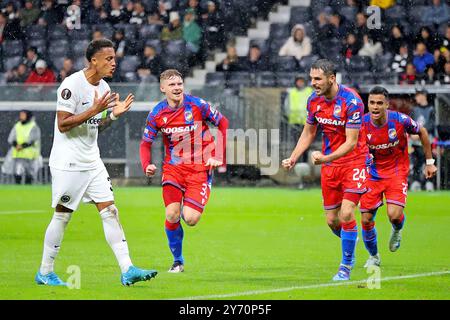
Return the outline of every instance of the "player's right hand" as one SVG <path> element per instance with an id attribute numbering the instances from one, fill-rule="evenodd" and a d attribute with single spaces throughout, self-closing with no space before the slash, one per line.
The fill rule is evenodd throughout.
<path id="1" fill-rule="evenodd" d="M 291 170 L 294 166 L 295 165 L 295 161 L 294 161 L 290 158 L 282 160 L 282 167 L 287 170 Z"/>
<path id="2" fill-rule="evenodd" d="M 154 176 L 157 169 L 155 165 L 153 164 L 151 164 L 147 166 L 145 173 L 147 177 L 151 177 Z"/>

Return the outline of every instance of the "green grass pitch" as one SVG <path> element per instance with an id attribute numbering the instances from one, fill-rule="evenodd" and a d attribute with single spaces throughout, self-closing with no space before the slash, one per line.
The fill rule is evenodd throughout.
<path id="1" fill-rule="evenodd" d="M 334 283 L 330 280 L 337 270 L 340 259 L 340 241 L 328 229 L 322 211 L 320 190 L 299 191 L 291 189 L 213 188 L 210 201 L 200 223 L 193 228 L 185 226 L 184 256 L 186 261 L 184 274 L 169 274 L 167 271 L 172 262 L 164 230 L 164 210 L 160 188 L 115 188 L 116 201 L 134 264 L 140 267 L 156 269 L 160 272 L 155 279 L 124 288 L 120 283 L 120 272 L 113 254 L 105 241 L 100 218 L 93 205 L 82 204 L 73 217 L 66 231 L 60 252 L 55 265 L 55 272 L 65 281 L 70 275 L 66 269 L 71 265 L 77 265 L 81 271 L 81 289 L 58 288 L 39 286 L 34 283 L 34 276 L 40 264 L 44 233 L 52 215 L 50 186 L 12 187 L 0 186 L 0 257 L 1 299 L 177 299 L 181 298 L 206 299 L 450 299 L 450 231 L 450 192 L 410 193 L 408 197 L 407 215 L 401 248 L 395 254 L 388 251 L 390 228 L 384 208 L 378 211 L 377 224 L 382 265 L 380 275 L 382 280 L 379 289 L 369 289 L 366 280 L 370 276 L 363 267 L 367 256 L 363 242 L 359 241 L 357 249 L 357 261 L 350 283 Z"/>

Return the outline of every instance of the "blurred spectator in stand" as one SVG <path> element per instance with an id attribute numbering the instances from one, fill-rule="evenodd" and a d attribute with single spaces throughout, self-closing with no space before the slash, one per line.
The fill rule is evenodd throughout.
<path id="1" fill-rule="evenodd" d="M 305 35 L 305 27 L 301 24 L 296 24 L 291 31 L 291 35 L 288 39 L 280 49 L 279 52 L 279 56 L 294 56 L 298 61 L 302 58 L 311 54 L 312 49 L 311 42 L 309 37 Z"/>
<path id="2" fill-rule="evenodd" d="M 237 54 L 236 48 L 234 46 L 228 45 L 227 48 L 227 54 L 225 58 L 221 63 L 216 66 L 216 71 L 221 72 L 227 72 L 240 71 L 241 69 L 239 62 L 239 57 Z"/>
<path id="3" fill-rule="evenodd" d="M 38 20 L 38 23 L 45 26 L 50 25 L 60 24 L 62 22 L 64 15 L 64 13 L 55 6 L 54 0 L 44 0 L 42 3 L 41 14 Z"/>
<path id="4" fill-rule="evenodd" d="M 258 45 L 252 45 L 251 47 L 250 45 L 248 56 L 243 61 L 242 65 L 244 70 L 250 72 L 254 73 L 256 72 L 270 70 L 270 68 L 266 60 L 262 56 L 261 51 Z"/>
<path id="5" fill-rule="evenodd" d="M 98 30 L 94 30 L 91 37 L 91 40 L 96 40 L 105 38 L 104 37 L 104 36 L 102 32 L 103 31 Z"/>
<path id="6" fill-rule="evenodd" d="M 432 32 L 430 28 L 428 26 L 425 26 L 421 27 L 419 32 L 416 36 L 415 39 L 415 43 L 417 44 L 421 42 L 424 43 L 428 52 L 432 53 L 437 49 L 439 48 L 439 38 L 437 34 Z"/>
<path id="7" fill-rule="evenodd" d="M 430 141 L 432 141 L 435 134 L 435 110 L 428 100 L 428 92 L 424 89 L 416 90 L 415 99 L 416 105 L 414 106 L 410 115 L 412 119 L 416 121 L 419 124 L 427 129 Z M 425 179 L 423 174 L 423 170 L 425 163 L 425 157 L 419 137 L 416 135 L 411 135 L 411 144 L 413 148 L 413 151 L 410 155 L 411 161 L 413 165 L 411 189 L 414 190 L 419 190 L 424 187 L 428 190 L 433 190 L 434 188 L 433 184 L 429 179 L 425 184 Z"/>
<path id="8" fill-rule="evenodd" d="M 288 132 L 289 150 L 292 150 L 295 146 L 306 122 L 307 114 L 307 101 L 313 90 L 307 83 L 306 79 L 302 76 L 296 76 L 295 78 L 294 87 L 289 89 L 288 94 L 284 102 L 284 108 L 283 112 L 285 117 L 287 118 L 288 128 Z M 303 162 L 307 162 L 307 153 L 304 153 L 303 157 L 298 161 Z"/>
<path id="9" fill-rule="evenodd" d="M 398 53 L 401 45 L 404 43 L 408 43 L 410 41 L 409 37 L 404 34 L 403 29 L 400 25 L 395 25 L 391 28 L 389 37 L 387 40 L 385 44 L 386 51 L 389 52 L 394 53 Z"/>
<path id="10" fill-rule="evenodd" d="M 30 73 L 25 83 L 31 84 L 54 83 L 56 82 L 55 76 L 52 70 L 47 67 L 47 63 L 43 60 L 42 59 L 37 61 L 35 65 L 35 69 Z"/>
<path id="11" fill-rule="evenodd" d="M 170 21 L 170 14 L 172 7 L 172 5 L 170 1 L 164 1 L 160 0 L 158 4 L 158 15 L 161 21 L 162 19 L 163 23 L 164 24 L 168 24 Z"/>
<path id="12" fill-rule="evenodd" d="M 439 82 L 438 75 L 433 67 L 434 66 L 429 66 L 424 74 L 421 78 L 421 79 L 420 83 L 423 85 L 437 85 L 441 84 Z"/>
<path id="13" fill-rule="evenodd" d="M 62 69 L 59 71 L 56 82 L 61 82 L 67 77 L 77 71 L 74 68 L 72 59 L 66 57 L 64 60 Z"/>
<path id="14" fill-rule="evenodd" d="M 225 49 L 224 28 L 224 19 L 221 12 L 217 8 L 217 6 L 215 2 L 211 0 L 207 2 L 207 13 L 202 15 L 202 23 L 205 35 L 206 44 L 209 50 L 213 50 L 217 48 Z"/>
<path id="15" fill-rule="evenodd" d="M 24 83 L 28 77 L 29 72 L 27 66 L 22 63 L 10 70 L 7 74 L 6 82 L 9 83 Z"/>
<path id="16" fill-rule="evenodd" d="M 354 33 L 349 33 L 346 38 L 343 48 L 342 52 L 344 57 L 349 60 L 350 59 L 354 56 L 359 54 L 358 53 L 361 48 L 361 44 Z"/>
<path id="17" fill-rule="evenodd" d="M 180 17 L 178 12 L 174 11 L 173 11 L 171 12 L 170 13 L 170 20 L 169 24 L 163 27 L 161 34 L 161 41 L 179 40 L 183 38 L 183 28 L 180 22 Z"/>
<path id="18" fill-rule="evenodd" d="M 329 21 L 331 28 L 331 37 L 338 39 L 342 41 L 344 40 L 348 32 L 348 26 L 346 21 L 345 18 L 336 12 L 333 12 L 329 17 Z"/>
<path id="19" fill-rule="evenodd" d="M 378 55 L 382 55 L 383 53 L 383 48 L 381 42 L 377 41 L 376 42 L 368 35 L 364 35 L 363 38 L 363 45 L 361 49 L 359 50 L 358 55 L 361 56 L 367 56 L 371 58 L 372 60 Z"/>
<path id="20" fill-rule="evenodd" d="M 399 83 L 400 85 L 407 84 L 415 84 L 416 82 L 416 70 L 414 64 L 410 63 L 409 62 L 406 66 L 406 71 L 399 74 Z"/>
<path id="21" fill-rule="evenodd" d="M 145 8 L 141 1 L 136 1 L 134 3 L 132 15 L 129 21 L 130 24 L 136 24 L 140 26 L 141 25 L 147 21 L 147 17 L 146 15 Z"/>
<path id="22" fill-rule="evenodd" d="M 434 56 L 430 53 L 428 52 L 426 47 L 424 43 L 420 42 L 416 45 L 416 49 L 413 60 L 413 63 L 416 69 L 418 75 L 422 74 L 426 71 L 427 67 L 433 65 L 435 62 Z"/>
<path id="23" fill-rule="evenodd" d="M 411 59 L 409 52 L 408 45 L 407 43 L 402 43 L 404 44 L 401 44 L 398 51 L 393 58 L 393 60 L 391 64 L 391 70 L 396 73 L 400 73 L 405 72 L 406 66 Z"/>
<path id="24" fill-rule="evenodd" d="M 363 44 L 363 36 L 369 34 L 369 30 L 367 26 L 367 16 L 362 12 L 358 12 L 356 15 L 354 28 L 353 28 L 359 42 Z"/>
<path id="25" fill-rule="evenodd" d="M 145 81 L 150 75 L 152 75 L 158 78 L 162 70 L 162 62 L 154 47 L 150 45 L 146 45 L 143 53 L 142 62 L 137 69 L 137 73 L 141 81 Z"/>
<path id="26" fill-rule="evenodd" d="M 444 68 L 444 73 L 441 73 L 439 76 L 439 81 L 441 84 L 450 85 L 450 61 L 448 62 L 446 62 Z"/>
<path id="27" fill-rule="evenodd" d="M 40 58 L 37 52 L 37 48 L 33 47 L 29 47 L 26 52 L 26 56 L 23 58 L 22 63 L 25 64 L 28 69 L 29 72 L 35 68 L 35 65 L 36 63 L 39 59 Z"/>
<path id="28" fill-rule="evenodd" d="M 40 15 L 40 11 L 41 12 L 39 8 L 35 7 L 33 0 L 28 0 L 26 1 L 25 2 L 25 6 L 21 9 L 19 10 L 20 26 L 23 28 L 35 23 L 38 19 Z"/>
<path id="29" fill-rule="evenodd" d="M 183 38 L 186 42 L 186 47 L 189 52 L 191 57 L 195 58 L 200 49 L 201 42 L 202 36 L 202 31 L 200 27 L 196 21 L 195 11 L 190 8 L 186 10 L 183 23 Z M 195 61 L 192 65 L 196 65 Z"/>
<path id="30" fill-rule="evenodd" d="M 124 1 L 125 5 L 123 12 L 125 17 L 125 21 L 127 22 L 132 18 L 132 14 L 134 10 L 134 5 L 133 1 L 129 0 Z"/>
<path id="31" fill-rule="evenodd" d="M 111 9 L 108 15 L 108 22 L 114 25 L 120 23 L 122 23 L 128 21 L 128 20 L 124 11 L 123 5 L 122 5 L 120 0 L 112 0 L 110 1 Z"/>
<path id="32" fill-rule="evenodd" d="M 123 56 L 127 54 L 127 50 L 128 48 L 127 43 L 123 29 L 119 29 L 114 32 L 112 42 L 113 42 L 116 55 L 116 59 L 119 60 L 123 58 Z"/>
<path id="33" fill-rule="evenodd" d="M 436 50 L 437 55 L 435 55 L 435 69 L 437 73 L 443 73 L 444 71 L 445 64 L 448 62 L 450 62 L 450 50 L 444 47 L 443 46 L 441 50 Z"/>
<path id="34" fill-rule="evenodd" d="M 158 12 L 153 12 L 147 16 L 147 23 L 150 24 L 159 25 L 163 25 L 165 24 Z"/>
<path id="35" fill-rule="evenodd" d="M 446 49 L 450 51 L 450 22 L 449 25 L 447 25 L 444 37 L 442 37 L 439 44 L 439 48 L 441 51 L 442 53 L 442 50 Z"/>
<path id="36" fill-rule="evenodd" d="M 199 17 L 204 13 L 201 7 L 200 8 L 199 0 L 188 0 L 188 5 L 186 9 L 186 11 L 189 10 L 193 10 L 195 15 L 195 17 Z"/>
<path id="37" fill-rule="evenodd" d="M 92 2 L 87 12 L 86 23 L 93 25 L 99 24 L 103 24 L 108 22 L 108 18 L 109 16 L 107 11 L 105 8 L 104 1 L 102 0 L 92 0 Z"/>
<path id="38" fill-rule="evenodd" d="M 5 40 L 13 40 L 22 39 L 23 35 L 20 27 L 20 23 L 18 19 L 13 19 L 11 22 L 8 18 L 4 13 L 0 13 L 0 43 L 1 43 Z"/>
<path id="39" fill-rule="evenodd" d="M 325 11 L 321 11 L 323 12 L 320 12 L 317 18 L 316 35 L 317 40 L 320 41 L 328 40 L 330 37 L 332 32 L 332 28 L 330 23 L 329 22 L 329 14 Z"/>
<path id="40" fill-rule="evenodd" d="M 428 25 L 435 25 L 437 26 L 441 24 L 450 20 L 450 13 L 449 8 L 445 1 L 437 0 L 432 0 L 432 3 L 424 9 L 422 21 Z"/>

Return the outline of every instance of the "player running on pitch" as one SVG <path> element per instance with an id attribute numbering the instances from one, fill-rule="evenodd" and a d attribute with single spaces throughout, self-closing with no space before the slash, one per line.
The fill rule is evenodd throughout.
<path id="1" fill-rule="evenodd" d="M 66 285 L 53 271 L 54 261 L 60 249 L 65 229 L 74 211 L 78 208 L 80 201 L 94 203 L 100 214 L 106 239 L 114 253 L 121 269 L 121 282 L 125 285 L 130 285 L 136 282 L 148 280 L 156 276 L 157 272 L 153 270 L 142 270 L 132 265 L 126 240 L 119 218 L 119 211 L 115 205 L 113 191 L 108 173 L 101 159 L 97 142 L 98 133 L 110 126 L 111 122 L 128 111 L 134 99 L 130 93 L 123 102 L 119 100 L 119 95 L 111 92 L 109 86 L 102 78 L 111 77 L 116 67 L 114 46 L 110 40 L 101 39 L 90 42 L 85 53 L 90 66 L 66 78 L 57 90 L 57 110 L 55 122 L 54 139 L 49 162 L 52 178 L 52 207 L 56 209 L 46 232 L 41 266 L 34 280 L 39 284 L 57 286 Z M 112 108 L 112 112 L 107 116 L 107 108 Z"/>
<path id="2" fill-rule="evenodd" d="M 312 86 L 314 90 L 307 103 L 307 120 L 298 142 L 290 157 L 282 161 L 282 166 L 287 169 L 292 169 L 299 158 L 310 146 L 314 140 L 318 124 L 322 129 L 322 152 L 314 151 L 311 155 L 313 163 L 317 165 L 322 164 L 321 173 L 321 183 L 324 209 L 326 214 L 327 222 L 334 234 L 341 238 L 342 258 L 337 274 L 332 279 L 336 281 L 350 279 L 350 274 L 355 262 L 354 256 L 357 239 L 357 226 L 355 218 L 355 210 L 361 196 L 366 190 L 365 186 L 366 170 L 365 162 L 368 155 L 367 147 L 363 138 L 360 134 L 361 120 L 364 110 L 363 102 L 357 93 L 351 89 L 336 82 L 336 70 L 334 65 L 330 60 L 322 59 L 315 62 L 311 67 L 310 74 Z"/>
<path id="3" fill-rule="evenodd" d="M 160 88 L 167 98 L 157 104 L 148 116 L 140 147 L 140 153 L 142 168 L 145 174 L 150 177 L 154 175 L 157 169 L 151 161 L 151 148 L 158 131 L 162 131 L 165 148 L 165 157 L 162 169 L 162 188 L 165 207 L 165 229 L 169 245 L 174 261 L 168 272 L 175 273 L 184 272 L 184 259 L 182 254 L 183 232 L 180 217 L 190 226 L 196 225 L 200 219 L 205 206 L 209 198 L 212 181 L 212 169 L 225 166 L 226 131 L 228 127 L 228 120 L 219 112 L 202 99 L 184 93 L 184 87 L 182 75 L 176 69 L 169 69 L 160 74 Z M 218 137 L 216 146 L 209 130 L 208 122 L 218 127 Z"/>
<path id="4" fill-rule="evenodd" d="M 400 112 L 389 110 L 389 93 L 384 87 L 376 86 L 369 92 L 368 105 L 369 112 L 363 116 L 363 125 L 362 134 L 368 146 L 371 155 L 368 180 L 366 184 L 369 191 L 361 197 L 360 210 L 362 214 L 362 233 L 365 246 L 370 255 L 364 267 L 379 266 L 381 262 L 377 246 L 377 233 L 375 227 L 375 218 L 378 208 L 383 205 L 383 194 L 386 199 L 388 216 L 392 225 L 392 229 L 389 244 L 390 251 L 395 252 L 400 247 L 401 233 L 405 220 L 404 208 L 406 204 L 408 185 L 409 163 L 407 134 L 419 135 L 426 158 L 425 175 L 427 179 L 433 177 L 437 170 L 435 166 L 427 131 L 408 116 Z"/>

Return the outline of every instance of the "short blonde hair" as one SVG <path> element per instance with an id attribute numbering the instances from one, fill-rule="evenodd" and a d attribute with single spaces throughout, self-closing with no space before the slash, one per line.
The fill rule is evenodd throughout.
<path id="1" fill-rule="evenodd" d="M 160 82 L 164 81 L 162 80 L 167 80 L 173 77 L 181 77 L 179 78 L 183 79 L 183 77 L 181 73 L 178 70 L 174 69 L 168 69 L 166 70 L 160 74 Z"/>

